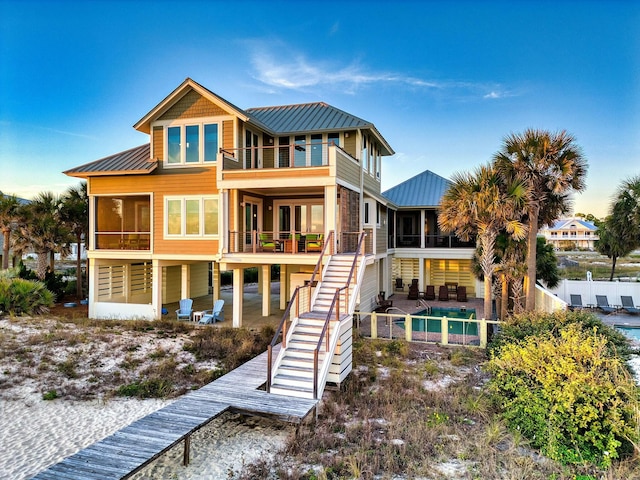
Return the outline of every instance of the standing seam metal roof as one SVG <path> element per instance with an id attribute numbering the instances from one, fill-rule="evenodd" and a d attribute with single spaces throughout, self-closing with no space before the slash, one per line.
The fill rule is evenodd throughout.
<path id="1" fill-rule="evenodd" d="M 244 110 L 251 116 L 261 122 L 275 132 L 279 134 L 314 131 L 331 130 L 339 130 L 368 127 L 374 127 L 371 123 L 340 110 L 323 102 L 305 104 L 252 108 Z"/>
<path id="2" fill-rule="evenodd" d="M 152 172 L 157 166 L 157 162 L 150 158 L 150 143 L 145 144 L 74 168 L 65 171 L 64 173 L 71 176 L 86 176 L 109 173 L 114 174 L 143 174 Z"/>
<path id="3" fill-rule="evenodd" d="M 425 171 L 413 177 L 382 193 L 383 196 L 399 207 L 436 207 L 440 205 L 442 197 L 451 184 L 451 181 L 428 170 Z"/>

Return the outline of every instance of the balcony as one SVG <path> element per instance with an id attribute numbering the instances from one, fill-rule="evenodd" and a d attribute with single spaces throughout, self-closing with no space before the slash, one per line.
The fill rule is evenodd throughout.
<path id="1" fill-rule="evenodd" d="M 391 249 L 394 244 L 396 248 L 475 248 L 475 239 L 467 242 L 463 241 L 454 235 L 440 235 L 400 234 L 395 236 L 391 236 L 388 241 Z M 420 243 L 424 240 L 424 244 Z"/>
<path id="2" fill-rule="evenodd" d="M 101 250 L 105 249 L 116 250 L 150 250 L 150 240 L 151 236 L 149 232 L 102 232 L 95 235 L 95 248 Z"/>
<path id="3" fill-rule="evenodd" d="M 325 253 L 353 253 L 357 247 L 360 232 L 344 232 L 340 234 L 335 251 L 333 246 L 334 238 L 333 231 L 328 235 L 316 232 L 270 232 L 260 231 L 244 232 L 230 231 L 228 239 L 228 253 L 233 254 L 243 253 L 256 254 L 277 254 L 281 255 L 318 254 L 322 252 L 327 242 Z M 371 235 L 366 235 L 364 245 L 365 253 L 369 254 L 373 253 L 373 239 Z"/>

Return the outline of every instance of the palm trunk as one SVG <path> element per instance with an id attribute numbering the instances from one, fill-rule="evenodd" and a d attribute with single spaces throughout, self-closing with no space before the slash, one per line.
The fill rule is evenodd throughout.
<path id="1" fill-rule="evenodd" d="M 502 294 L 502 300 L 500 316 L 500 320 L 504 321 L 507 317 L 509 297 L 508 298 L 509 290 L 509 282 L 507 276 L 503 274 L 501 277 Z"/>
<path id="2" fill-rule="evenodd" d="M 539 209 L 534 207 L 530 213 L 528 238 L 527 239 L 527 267 L 525 287 L 525 311 L 535 311 L 536 259 L 536 251 L 537 243 L 538 223 Z"/>
<path id="3" fill-rule="evenodd" d="M 618 257 L 615 255 L 613 256 L 612 257 L 612 265 L 610 277 L 609 281 L 613 281 L 617 260 Z"/>
<path id="4" fill-rule="evenodd" d="M 48 252 L 37 252 L 37 261 L 36 274 L 39 280 L 44 280 L 46 275 L 48 264 Z"/>
<path id="5" fill-rule="evenodd" d="M 2 229 L 3 237 L 3 248 L 2 265 L 2 269 L 4 270 L 8 269 L 9 263 L 10 236 L 11 230 L 6 228 Z"/>

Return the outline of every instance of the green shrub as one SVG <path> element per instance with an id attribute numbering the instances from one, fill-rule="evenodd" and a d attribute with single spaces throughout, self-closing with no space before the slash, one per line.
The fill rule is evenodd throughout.
<path id="1" fill-rule="evenodd" d="M 45 286 L 42 282 L 36 281 L 26 280 L 18 278 L 10 279 L 2 278 L 0 281 L 0 311 L 9 312 L 13 314 L 39 314 L 46 313 L 53 304 L 54 299 L 52 294 Z"/>
<path id="2" fill-rule="evenodd" d="M 172 382 L 164 378 L 154 377 L 141 381 L 121 386 L 116 391 L 117 395 L 121 396 L 134 397 L 142 399 L 149 398 L 165 398 L 172 394 L 173 388 Z"/>
<path id="3" fill-rule="evenodd" d="M 608 347 L 609 339 L 598 332 L 597 326 L 590 332 L 578 323 L 570 323 L 545 333 L 537 333 L 514 343 L 504 343 L 496 350 L 487 368 L 493 375 L 490 385 L 503 410 L 503 415 L 511 429 L 518 430 L 530 440 L 532 445 L 551 458 L 565 463 L 580 464 L 587 462 L 603 467 L 609 466 L 612 460 L 628 453 L 639 439 L 638 420 L 640 405 L 637 388 L 619 357 L 612 355 Z"/>
<path id="4" fill-rule="evenodd" d="M 54 399 L 58 398 L 58 395 L 56 390 L 50 390 L 42 394 L 42 399 L 46 401 L 54 400 Z"/>

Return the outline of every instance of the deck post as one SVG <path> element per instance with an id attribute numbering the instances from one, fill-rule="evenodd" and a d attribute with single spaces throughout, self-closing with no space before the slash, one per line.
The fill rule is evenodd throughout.
<path id="1" fill-rule="evenodd" d="M 405 317 L 405 337 L 406 341 L 411 342 L 412 340 L 412 320 L 411 315 L 407 314 Z"/>
<path id="2" fill-rule="evenodd" d="M 376 339 L 377 337 L 377 314 L 373 311 L 370 316 L 370 324 L 371 330 L 370 334 L 372 339 Z"/>
<path id="3" fill-rule="evenodd" d="M 441 319 L 441 335 L 442 345 L 447 345 L 449 344 L 448 339 L 448 330 L 449 330 L 447 317 L 446 316 Z"/>
<path id="4" fill-rule="evenodd" d="M 189 465 L 190 455 L 190 443 L 191 435 L 190 433 L 185 436 L 184 443 L 183 465 L 187 466 Z"/>
<path id="5" fill-rule="evenodd" d="M 486 348 L 487 346 L 487 333 L 488 329 L 487 326 L 487 322 L 485 318 L 480 319 L 480 338 L 479 340 L 481 349 L 482 348 Z"/>

